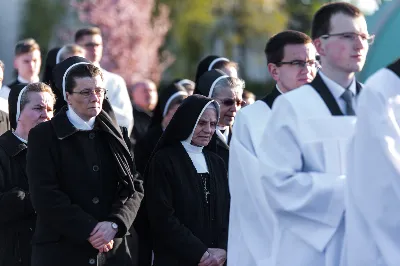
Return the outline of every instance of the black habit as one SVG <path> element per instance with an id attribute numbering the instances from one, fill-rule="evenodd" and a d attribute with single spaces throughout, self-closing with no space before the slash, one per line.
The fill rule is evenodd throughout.
<path id="1" fill-rule="evenodd" d="M 36 216 L 30 200 L 28 181 L 26 171 L 26 160 L 27 146 L 14 135 L 12 131 L 8 131 L 0 137 L 0 222 L 1 226 L 0 231 L 0 266 L 9 266 L 18 265 L 29 266 L 31 259 L 31 242 L 33 233 L 35 226 Z"/>
<path id="2" fill-rule="evenodd" d="M 220 157 L 209 151 L 202 149 L 209 173 L 198 173 L 190 157 L 181 142 L 189 138 L 204 107 L 214 100 L 198 95 L 193 95 L 184 100 L 166 129 L 157 145 L 149 166 L 146 187 L 146 202 L 153 239 L 154 255 L 154 265 L 169 266 L 176 266 L 180 265 L 191 266 L 198 265 L 201 258 L 208 248 L 220 248 L 226 250 L 227 246 L 229 211 L 229 195 L 227 173 L 224 163 Z M 207 186 L 203 185 L 204 180 L 209 180 Z"/>
<path id="3" fill-rule="evenodd" d="M 154 110 L 149 129 L 143 138 L 136 143 L 134 152 L 137 169 L 144 177 L 144 172 L 149 159 L 159 140 L 163 133 L 163 130 L 161 124 L 165 115 L 172 105 L 179 103 L 180 104 L 187 95 L 186 90 L 181 86 L 172 83 L 160 92 L 159 100 Z M 139 210 L 137 218 L 134 223 L 134 226 L 139 237 L 139 266 L 151 266 L 152 254 L 151 239 L 149 223 L 145 206 L 146 197 L 144 197 L 141 207 Z"/>
<path id="4" fill-rule="evenodd" d="M 212 70 L 208 71 L 201 76 L 196 84 L 195 94 L 199 94 L 208 97 L 212 97 L 213 91 L 216 84 L 214 82 L 219 79 L 225 76 L 228 77 L 225 73 L 219 70 Z M 226 143 L 222 140 L 215 133 L 209 144 L 205 148 L 215 153 L 220 156 L 223 160 L 227 169 L 229 165 L 229 144 L 232 134 L 232 127 L 230 127 L 229 130 L 228 143 Z"/>
<path id="5" fill-rule="evenodd" d="M 133 128 L 130 136 L 132 145 L 134 147 L 138 141 L 140 141 L 146 134 L 151 123 L 152 117 L 152 112 L 148 112 L 141 109 L 134 105 L 132 106 L 133 110 L 134 126 Z"/>
<path id="6" fill-rule="evenodd" d="M 131 266 L 133 258 L 127 242 L 131 242 L 127 233 L 136 216 L 143 194 L 142 182 L 138 180 L 133 160 L 130 155 L 121 132 L 108 115 L 103 110 L 96 118 L 93 130 L 83 131 L 76 129 L 69 120 L 66 113 L 68 107 L 64 108 L 50 121 L 41 124 L 32 129 L 29 135 L 29 148 L 27 158 L 27 169 L 32 202 L 38 215 L 36 230 L 33 238 L 32 261 L 32 266 L 48 266 L 61 265 L 69 266 L 100 265 Z M 118 232 L 115 237 L 113 249 L 106 253 L 99 254 L 98 250 L 93 248 L 87 240 L 96 224 L 101 221 L 110 221 L 118 224 Z"/>

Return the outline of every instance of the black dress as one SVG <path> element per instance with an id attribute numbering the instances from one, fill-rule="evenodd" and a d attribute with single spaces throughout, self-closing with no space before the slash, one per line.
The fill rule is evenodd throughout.
<path id="1" fill-rule="evenodd" d="M 133 106 L 134 127 L 133 127 L 131 135 L 131 140 L 133 148 L 134 147 L 136 143 L 142 139 L 145 135 L 146 134 L 151 122 L 152 117 L 152 113 L 143 111 L 138 109 L 137 107 Z"/>
<path id="2" fill-rule="evenodd" d="M 31 261 L 31 243 L 32 237 L 35 227 L 36 215 L 33 209 L 30 199 L 28 181 L 26 171 L 26 162 L 27 146 L 16 137 L 11 131 L 8 131 L 0 137 L 0 266 L 11 266 L 18 265 L 29 266 Z"/>
<path id="3" fill-rule="evenodd" d="M 220 248 L 226 250 L 227 245 L 229 210 L 229 196 L 227 174 L 224 163 L 220 157 L 204 149 L 203 151 L 210 174 L 198 174 L 189 156 L 180 142 L 175 145 L 169 146 L 158 151 L 151 161 L 146 188 L 147 207 L 154 244 L 154 266 L 176 266 L 180 265 L 191 266 L 197 265 L 205 252 L 208 248 Z"/>

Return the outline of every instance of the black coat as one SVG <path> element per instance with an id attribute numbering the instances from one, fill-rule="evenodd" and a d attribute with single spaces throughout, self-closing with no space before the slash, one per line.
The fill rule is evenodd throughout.
<path id="1" fill-rule="evenodd" d="M 181 143 L 166 147 L 158 151 L 151 161 L 146 186 L 146 204 L 149 216 L 151 230 L 154 241 L 154 266 L 196 266 L 205 252 L 209 248 L 220 248 L 226 250 L 227 246 L 229 215 L 229 205 L 230 199 L 228 187 L 227 171 L 221 158 L 213 153 L 203 149 L 203 151 L 210 174 L 211 186 L 210 220 L 205 213 L 205 206 L 203 190 L 203 185 L 191 160 Z"/>
<path id="2" fill-rule="evenodd" d="M 142 139 L 145 135 L 146 134 L 151 122 L 152 117 L 152 113 L 147 112 L 140 110 L 135 106 L 133 106 L 133 110 L 134 126 L 132 130 L 131 136 L 130 136 L 133 147 L 134 147 L 136 143 Z"/>
<path id="3" fill-rule="evenodd" d="M 10 129 L 10 124 L 8 114 L 0 110 L 0 135 L 4 134 L 4 133 Z"/>
<path id="4" fill-rule="evenodd" d="M 227 169 L 229 168 L 229 147 L 224 141 L 220 139 L 216 133 L 215 133 L 212 138 L 210 142 L 205 148 L 206 149 L 213 152 L 222 158 L 224 162 Z M 229 130 L 228 142 L 229 144 L 232 134 L 232 127 L 230 127 Z"/>
<path id="5" fill-rule="evenodd" d="M 99 118 L 96 118 L 94 129 L 89 131 L 79 131 L 69 122 L 65 106 L 51 121 L 45 122 L 32 129 L 29 135 L 29 147 L 27 159 L 27 169 L 33 205 L 38 215 L 36 230 L 33 238 L 32 259 L 32 265 L 36 266 L 71 265 L 78 266 L 82 265 L 132 266 L 131 251 L 128 246 L 126 235 L 135 217 L 143 195 L 143 188 L 141 182 L 134 178 L 135 193 L 125 201 L 121 195 L 122 190 L 116 163 L 107 142 L 110 133 L 99 128 Z M 98 255 L 98 250 L 94 249 L 87 240 L 96 224 L 101 221 L 109 221 L 116 222 L 119 226 L 119 230 L 114 240 L 114 248 L 107 253 Z"/>
<path id="6" fill-rule="evenodd" d="M 11 131 L 8 131 L 0 137 L 0 266 L 8 266 L 21 265 L 26 266 L 30 265 L 31 257 L 31 242 L 36 220 L 36 216 L 30 200 L 28 181 L 26 173 L 26 160 L 27 146 L 16 137 Z"/>
<path id="7" fill-rule="evenodd" d="M 139 239 L 139 266 L 151 266 L 152 254 L 151 236 L 147 212 L 145 204 L 146 197 L 144 197 L 136 219 L 134 222 L 134 227 L 138 235 Z M 144 177 L 146 167 L 151 156 L 151 155 L 163 133 L 162 127 L 158 124 L 150 128 L 147 133 L 135 146 L 135 160 L 137 169 L 141 174 L 142 177 Z"/>

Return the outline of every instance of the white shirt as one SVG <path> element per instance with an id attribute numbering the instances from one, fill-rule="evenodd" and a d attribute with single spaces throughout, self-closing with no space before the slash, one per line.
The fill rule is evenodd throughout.
<path id="1" fill-rule="evenodd" d="M 202 153 L 203 147 L 195 146 L 185 141 L 181 141 L 182 144 L 189 156 L 193 164 L 196 169 L 197 173 L 208 173 L 208 169 L 203 152 Z"/>
<path id="2" fill-rule="evenodd" d="M 88 121 L 87 122 L 78 116 L 71 106 L 67 106 L 69 107 L 66 113 L 69 120 L 73 125 L 73 126 L 79 130 L 86 131 L 92 130 L 93 129 L 96 117 L 93 117 Z"/>
<path id="3" fill-rule="evenodd" d="M 224 127 L 222 127 L 218 126 L 216 132 L 217 136 L 223 141 L 227 144 L 228 144 L 229 131 L 229 127 L 228 126 Z M 221 130 L 225 130 L 224 131 L 222 134 Z"/>
<path id="4" fill-rule="evenodd" d="M 346 103 L 342 97 L 341 97 L 343 93 L 347 90 L 340 85 L 323 74 L 321 70 L 318 72 L 325 84 L 328 88 L 334 97 L 340 108 L 344 115 L 345 113 L 346 115 Z M 357 95 L 356 88 L 356 80 L 354 77 L 348 89 L 351 91 L 353 96 L 352 101 L 354 109 L 356 105 L 356 98 L 355 96 Z"/>

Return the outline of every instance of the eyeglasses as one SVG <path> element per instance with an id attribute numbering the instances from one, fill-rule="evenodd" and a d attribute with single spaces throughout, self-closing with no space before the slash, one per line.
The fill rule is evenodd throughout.
<path id="1" fill-rule="evenodd" d="M 96 47 L 102 46 L 102 43 L 96 43 L 90 42 L 82 45 L 87 48 Z"/>
<path id="2" fill-rule="evenodd" d="M 71 93 L 76 93 L 81 95 L 85 97 L 86 98 L 90 97 L 91 95 L 95 94 L 100 97 L 101 96 L 102 96 L 106 93 L 106 89 L 101 88 L 98 88 L 94 89 L 85 89 L 81 91 L 74 91 Z"/>
<path id="3" fill-rule="evenodd" d="M 307 66 L 315 67 L 316 63 L 316 61 L 314 60 L 310 60 L 306 61 L 302 60 L 291 60 L 293 61 L 288 61 L 286 62 L 282 61 L 277 63 L 276 65 L 278 66 L 285 65 L 290 65 L 299 67 L 303 68 Z"/>
<path id="4" fill-rule="evenodd" d="M 320 38 L 327 39 L 330 37 L 334 36 L 338 36 L 342 39 L 348 40 L 350 41 L 354 41 L 359 37 L 360 37 L 362 41 L 366 42 L 370 45 L 372 45 L 374 41 L 375 37 L 375 35 L 370 35 L 362 33 L 349 32 L 346 32 L 342 33 L 328 34 L 320 36 Z"/>
<path id="5" fill-rule="evenodd" d="M 242 107 L 246 105 L 246 102 L 243 100 L 237 99 L 228 98 L 224 99 L 216 99 L 226 106 L 231 106 L 235 104 L 236 104 L 237 108 L 238 106 L 242 106 Z"/>

